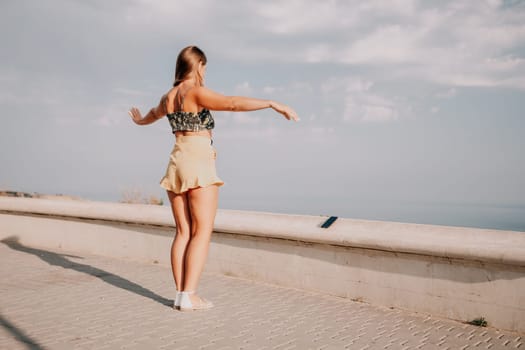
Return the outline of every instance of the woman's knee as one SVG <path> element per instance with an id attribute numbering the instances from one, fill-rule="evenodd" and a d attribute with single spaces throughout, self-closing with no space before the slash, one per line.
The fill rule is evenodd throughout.
<path id="1" fill-rule="evenodd" d="M 182 239 L 189 240 L 191 236 L 192 231 L 190 226 L 186 225 L 181 225 L 176 227 L 176 237 L 178 237 Z"/>
<path id="2" fill-rule="evenodd" d="M 196 238 L 196 237 L 209 239 L 210 238 L 212 234 L 213 228 L 208 226 L 209 225 L 193 225 L 191 231 L 191 239 Z"/>

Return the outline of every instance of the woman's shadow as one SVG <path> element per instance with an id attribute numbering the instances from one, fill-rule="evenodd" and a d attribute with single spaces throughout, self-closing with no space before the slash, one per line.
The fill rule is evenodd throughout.
<path id="1" fill-rule="evenodd" d="M 32 248 L 23 245 L 19 242 L 18 237 L 11 236 L 0 241 L 12 249 L 23 252 L 35 255 L 50 265 L 58 266 L 94 276 L 111 285 L 137 294 L 144 297 L 149 298 L 166 306 L 173 306 L 173 300 L 166 299 L 150 290 L 124 278 L 107 271 L 88 265 L 75 262 L 67 259 L 67 257 L 82 259 L 82 257 L 56 253 L 40 249 Z"/>

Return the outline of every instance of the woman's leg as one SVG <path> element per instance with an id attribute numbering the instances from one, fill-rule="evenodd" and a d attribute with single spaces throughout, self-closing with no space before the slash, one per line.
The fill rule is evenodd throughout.
<path id="1" fill-rule="evenodd" d="M 190 190 L 188 194 L 189 209 L 191 217 L 191 238 L 186 253 L 183 291 L 196 291 L 200 276 L 206 261 L 217 208 L 218 198 L 218 186 L 213 185 Z M 198 296 L 194 295 L 189 295 L 193 302 L 198 302 Z"/>
<path id="2" fill-rule="evenodd" d="M 172 271 L 177 290 L 182 290 L 184 277 L 184 259 L 189 240 L 190 240 L 191 226 L 191 217 L 188 202 L 187 193 L 177 194 L 171 191 L 167 191 L 176 225 L 176 234 L 171 247 L 171 261 Z"/>

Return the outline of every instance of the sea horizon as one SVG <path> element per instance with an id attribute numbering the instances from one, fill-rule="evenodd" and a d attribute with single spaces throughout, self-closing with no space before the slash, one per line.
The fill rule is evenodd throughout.
<path id="1" fill-rule="evenodd" d="M 254 197 L 252 201 L 245 198 L 237 200 L 226 198 L 220 201 L 219 209 L 249 210 L 289 214 L 323 216 L 335 216 L 343 218 L 354 219 L 436 225 L 515 231 L 525 232 L 525 205 L 513 203 L 475 203 L 459 202 L 388 200 L 359 200 L 353 201 L 349 198 L 333 198 L 313 207 L 307 197 L 294 203 L 284 201 L 259 198 Z"/>

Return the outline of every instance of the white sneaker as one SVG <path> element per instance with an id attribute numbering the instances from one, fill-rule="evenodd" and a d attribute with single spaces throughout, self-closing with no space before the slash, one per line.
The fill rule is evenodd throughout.
<path id="1" fill-rule="evenodd" d="M 174 302 L 174 309 L 178 309 L 180 308 L 180 304 L 182 292 L 177 290 L 176 292 L 176 296 Z"/>
<path id="2" fill-rule="evenodd" d="M 192 303 L 189 295 L 191 294 L 195 294 L 195 291 L 183 291 L 179 294 L 181 294 L 180 303 L 179 307 L 181 312 L 182 311 L 187 311 L 200 310 L 209 309 L 213 307 L 214 306 L 212 302 L 200 297 L 199 298 L 199 302 L 194 304 Z"/>

